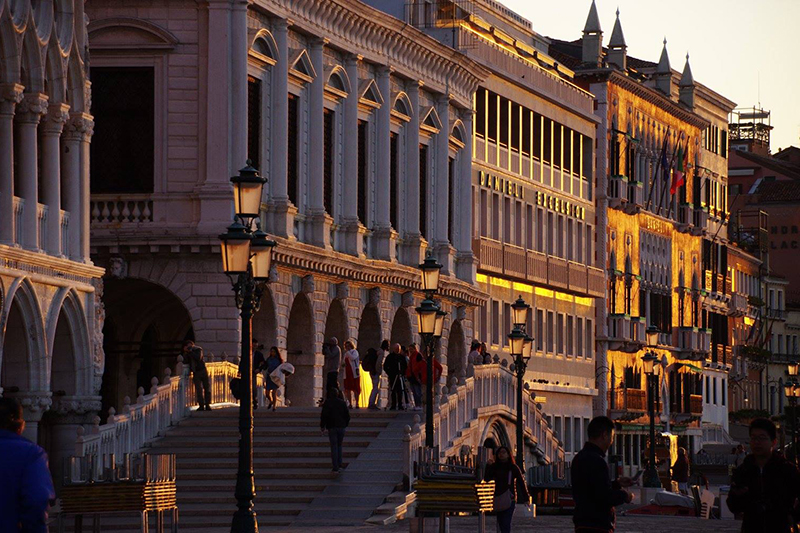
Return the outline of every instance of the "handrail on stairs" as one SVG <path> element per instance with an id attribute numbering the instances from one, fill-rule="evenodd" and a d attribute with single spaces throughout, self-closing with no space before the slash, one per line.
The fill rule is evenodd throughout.
<path id="1" fill-rule="evenodd" d="M 156 376 L 152 378 L 150 391 L 146 395 L 143 387 L 139 388 L 136 403 L 132 404 L 126 396 L 120 414 L 111 406 L 106 424 L 100 425 L 100 416 L 94 416 L 94 425 L 87 430 L 82 426 L 78 428 L 75 456 L 93 455 L 99 458 L 112 453 L 117 460 L 122 460 L 125 454 L 136 453 L 146 446 L 149 442 L 163 435 L 166 430 L 189 416 L 192 407 L 197 405 L 196 397 L 188 366 L 184 365 L 179 356 L 175 376 L 167 367 L 161 384 Z M 238 365 L 230 361 L 207 361 L 212 404 L 234 404 L 238 402 L 232 395 L 229 384 L 230 380 L 238 375 Z M 259 373 L 256 384 L 256 395 L 260 406 L 264 406 L 264 377 Z"/>
<path id="2" fill-rule="evenodd" d="M 460 453 L 462 446 L 472 446 L 472 436 L 469 430 L 472 423 L 479 419 L 483 408 L 499 408 L 512 416 L 516 416 L 516 377 L 504 364 L 471 365 L 472 376 L 465 379 L 459 385 L 455 379 L 450 388 L 442 387 L 441 393 L 434 401 L 435 446 L 440 450 L 441 457 L 447 457 Z M 523 417 L 525 425 L 527 442 L 534 444 L 537 456 L 543 463 L 553 463 L 564 459 L 564 452 L 555 433 L 531 393 L 524 393 L 523 398 Z M 425 438 L 425 429 L 416 415 L 414 425 L 405 427 L 403 454 L 404 485 L 411 488 L 415 480 L 414 464 L 417 450 L 423 445 Z"/>

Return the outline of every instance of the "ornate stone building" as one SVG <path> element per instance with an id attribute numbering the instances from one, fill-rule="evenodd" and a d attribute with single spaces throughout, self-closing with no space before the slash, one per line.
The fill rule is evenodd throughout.
<path id="1" fill-rule="evenodd" d="M 727 331 L 711 318 L 716 309 L 727 327 L 726 272 L 718 267 L 726 262 L 725 247 L 706 249 L 718 227 L 710 222 L 708 201 L 709 173 L 717 172 L 717 181 L 725 181 L 719 173 L 724 164 L 708 158 L 702 147 L 705 132 L 724 112 L 713 106 L 726 107 L 728 101 L 704 88 L 698 90 L 687 61 L 677 89 L 665 44 L 658 64 L 629 57 L 618 15 L 607 49 L 603 47 L 599 18 L 593 2 L 581 40 L 573 42 L 553 40 L 550 49 L 556 60 L 575 70 L 577 82 L 597 98 L 596 111 L 600 120 L 597 148 L 597 189 L 603 192 L 598 203 L 598 225 L 607 229 L 598 233 L 597 251 L 608 272 L 608 294 L 606 305 L 599 308 L 597 337 L 598 413 L 606 413 L 623 424 L 614 452 L 622 455 L 625 467 L 635 471 L 647 446 L 647 396 L 642 358 L 647 348 L 646 327 L 655 326 L 659 332 L 657 346 L 653 349 L 659 358 L 658 396 L 660 402 L 658 428 L 678 436 L 679 444 L 695 451 L 701 445 L 704 383 L 703 367 L 725 365 L 722 335 Z M 709 291 L 704 282 L 714 260 L 722 282 Z M 684 169 L 684 184 L 675 182 L 678 169 Z M 704 110 L 700 109 L 698 92 L 705 91 Z M 719 352 L 712 351 L 712 342 L 718 342 Z M 683 166 L 677 161 L 685 153 Z"/>
<path id="2" fill-rule="evenodd" d="M 440 2 L 434 15 L 426 13 L 425 4 L 374 0 L 375 4 L 417 26 L 485 67 L 491 74 L 478 88 L 473 102 L 471 196 L 474 213 L 471 235 L 478 268 L 477 285 L 490 296 L 476 314 L 474 338 L 487 344 L 487 352 L 507 364 L 513 364 L 506 339 L 512 328 L 511 305 L 520 295 L 531 307 L 526 331 L 535 338 L 535 351 L 528 364 L 525 380 L 529 393 L 536 398 L 561 441 L 568 461 L 582 446 L 596 393 L 594 360 L 595 298 L 604 296 L 604 270 L 595 267 L 596 198 L 594 192 L 594 148 L 597 122 L 590 93 L 574 84 L 572 71 L 557 64 L 548 54 L 546 41 L 534 31 L 531 22 L 495 2 Z"/>
<path id="3" fill-rule="evenodd" d="M 475 265 L 471 245 L 471 138 L 472 94 L 487 73 L 480 65 L 398 20 L 358 2 L 300 0 L 128 2 L 89 0 L 86 4 L 97 122 L 92 167 L 92 253 L 98 263 L 108 266 L 105 401 L 114 406 L 173 363 L 181 340 L 191 338 L 215 356 L 238 354 L 240 326 L 228 279 L 222 274 L 217 236 L 231 222 L 232 194 L 229 178 L 249 159 L 269 180 L 263 203 L 262 225 L 278 241 L 272 283 L 254 320 L 255 337 L 267 346 L 278 345 L 298 372 L 288 381 L 286 395 L 294 405 L 310 405 L 322 395 L 322 340 L 332 336 L 357 339 L 362 354 L 385 338 L 404 344 L 417 340 L 413 308 L 421 297 L 418 265 L 428 250 L 445 266 L 440 295 L 447 317 L 439 355 L 449 372 L 462 379 L 466 371 L 466 343 L 473 335 L 473 308 L 486 298 L 474 285 Z"/>
<path id="4" fill-rule="evenodd" d="M 0 67 L 0 269 L 0 395 L 16 397 L 23 403 L 27 437 L 42 444 L 50 454 L 50 463 L 58 482 L 62 458 L 73 451 L 77 426 L 89 423 L 100 406 L 99 393 L 103 368 L 102 332 L 103 318 L 101 268 L 94 267 L 89 257 L 89 146 L 93 126 L 87 65 L 87 38 L 82 1 L 58 2 L 0 2 L 0 49 L 4 50 Z"/>

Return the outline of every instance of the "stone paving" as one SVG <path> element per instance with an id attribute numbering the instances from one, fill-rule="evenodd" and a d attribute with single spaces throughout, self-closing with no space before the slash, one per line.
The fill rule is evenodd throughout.
<path id="1" fill-rule="evenodd" d="M 741 522 L 730 520 L 704 520 L 697 518 L 674 517 L 630 516 L 619 516 L 617 524 L 617 533 L 697 533 L 704 532 L 729 533 L 740 532 Z M 541 516 L 534 519 L 516 513 L 512 531 L 519 532 L 531 531 L 553 533 L 570 533 L 574 532 L 571 516 Z M 335 527 L 313 527 L 314 533 L 344 533 L 357 532 L 392 533 L 407 532 L 409 528 L 408 520 L 387 526 Z M 455 518 L 451 520 L 450 533 L 475 533 L 477 529 L 477 518 Z M 259 531 L 274 532 L 298 533 L 302 531 L 308 532 L 309 528 L 269 528 L 268 517 L 259 517 Z M 496 533 L 496 524 L 493 517 L 487 517 L 487 533 Z M 426 531 L 433 533 L 438 531 L 435 525 Z"/>

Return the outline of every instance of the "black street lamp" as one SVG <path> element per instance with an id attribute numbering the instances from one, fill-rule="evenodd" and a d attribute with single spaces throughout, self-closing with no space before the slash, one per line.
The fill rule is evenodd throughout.
<path id="1" fill-rule="evenodd" d="M 786 368 L 790 378 L 784 386 L 785 393 L 789 401 L 786 418 L 790 428 L 791 440 L 791 449 L 794 461 L 796 465 L 798 461 L 797 454 L 796 440 L 797 426 L 797 416 L 796 412 L 797 404 L 797 400 L 800 395 L 800 384 L 797 380 L 799 366 L 797 361 L 791 360 Z"/>
<path id="2" fill-rule="evenodd" d="M 532 351 L 533 338 L 526 334 L 525 329 L 530 306 L 520 297 L 511 305 L 513 329 L 508 336 L 510 353 L 514 361 L 514 369 L 517 380 L 517 405 L 516 428 L 516 462 L 520 469 L 525 473 L 524 460 L 524 450 L 523 439 L 524 431 L 523 408 L 523 380 Z"/>
<path id="3" fill-rule="evenodd" d="M 236 305 L 240 312 L 242 327 L 240 372 L 241 376 L 240 387 L 239 428 L 240 432 L 237 475 L 234 495 L 237 501 L 237 510 L 234 514 L 231 529 L 231 533 L 255 533 L 259 530 L 253 506 L 255 487 L 253 465 L 253 395 L 251 334 L 252 316 L 258 309 L 265 285 L 268 281 L 272 250 L 276 246 L 259 227 L 253 231 L 253 224 L 259 215 L 263 187 L 267 180 L 261 177 L 248 159 L 246 166 L 240 170 L 239 175 L 231 178 L 234 188 L 234 205 L 237 220 L 220 237 L 224 272 L 231 278 Z"/>
<path id="4" fill-rule="evenodd" d="M 422 272 L 422 286 L 427 296 L 416 309 L 418 317 L 418 328 L 426 350 L 427 361 L 426 376 L 426 447 L 433 448 L 434 444 L 433 403 L 433 378 L 434 374 L 433 365 L 434 342 L 441 337 L 445 314 L 433 300 L 433 296 L 438 290 L 440 272 L 443 267 L 435 259 L 432 255 L 428 255 L 424 261 L 419 267 Z"/>
<path id="5" fill-rule="evenodd" d="M 642 360 L 646 376 L 648 391 L 648 403 L 650 422 L 650 431 L 649 464 L 644 474 L 643 485 L 646 487 L 656 488 L 661 487 L 661 483 L 656 466 L 655 439 L 655 397 L 657 390 L 655 386 L 655 365 L 659 358 L 653 351 L 649 351 L 643 356 Z M 648 327 L 648 338 L 651 332 Z M 658 334 L 657 330 L 652 333 Z"/>

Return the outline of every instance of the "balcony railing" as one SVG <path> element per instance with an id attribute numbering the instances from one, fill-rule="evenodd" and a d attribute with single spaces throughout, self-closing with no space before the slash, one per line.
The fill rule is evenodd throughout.
<path id="1" fill-rule="evenodd" d="M 645 390 L 628 388 L 609 391 L 609 408 L 613 410 L 617 410 L 638 411 L 642 412 L 647 411 L 647 395 Z"/>
<path id="2" fill-rule="evenodd" d="M 567 264 L 567 260 L 552 256 L 548 256 L 548 281 L 550 285 L 557 287 L 566 289 L 569 285 Z"/>
<path id="3" fill-rule="evenodd" d="M 627 191 L 628 207 L 630 211 L 643 207 L 643 183 L 639 181 L 628 181 Z"/>
<path id="4" fill-rule="evenodd" d="M 732 295 L 731 301 L 729 309 L 732 316 L 742 316 L 747 313 L 748 307 L 747 297 L 741 293 L 735 292 Z"/>
<path id="5" fill-rule="evenodd" d="M 693 212 L 693 224 L 697 230 L 701 231 L 707 228 L 708 220 L 708 210 L 704 206 L 699 208 L 695 208 Z"/>
<path id="6" fill-rule="evenodd" d="M 588 289 L 588 293 L 593 296 L 597 297 L 601 297 L 605 296 L 606 290 L 606 281 L 605 274 L 602 269 L 600 269 L 589 266 L 587 267 Z"/>
<path id="7" fill-rule="evenodd" d="M 526 252 L 524 248 L 508 244 L 503 244 L 503 254 L 504 260 L 503 267 L 504 273 L 514 277 L 522 278 L 526 278 L 526 262 L 527 264 Z"/>
<path id="8" fill-rule="evenodd" d="M 625 314 L 610 314 L 608 317 L 609 340 L 613 343 L 612 349 L 627 351 L 636 351 L 644 345 L 646 341 L 645 333 L 646 329 L 645 321 L 645 317 L 631 317 Z"/>
<path id="9" fill-rule="evenodd" d="M 579 292 L 586 293 L 588 280 L 587 279 L 587 266 L 582 264 L 571 261 L 568 261 L 568 268 L 569 278 L 568 280 L 570 289 Z"/>
<path id="10" fill-rule="evenodd" d="M 473 252 L 479 260 L 480 268 L 487 271 L 502 274 L 503 272 L 503 246 L 501 242 L 481 236 L 479 239 L 475 239 L 473 245 Z"/>
<path id="11" fill-rule="evenodd" d="M 700 351 L 700 333 L 698 328 L 690 327 L 678 327 L 673 330 L 674 338 L 673 343 L 678 349 L 681 358 L 692 358 L 694 354 Z"/>
<path id="12" fill-rule="evenodd" d="M 527 250 L 527 271 L 528 279 L 536 283 L 547 284 L 548 280 L 547 276 L 548 272 L 547 261 L 547 255 L 541 252 L 531 250 Z"/>
<path id="13" fill-rule="evenodd" d="M 609 207 L 617 209 L 621 209 L 623 205 L 628 202 L 628 179 L 624 176 L 610 176 L 608 183 L 608 191 Z"/>
<path id="14" fill-rule="evenodd" d="M 154 219 L 153 214 L 153 201 L 150 194 L 110 195 L 92 194 L 90 201 L 91 224 L 108 224 L 112 225 L 129 224 L 135 225 L 140 224 L 152 223 Z"/>
<path id="15" fill-rule="evenodd" d="M 681 204 L 678 208 L 678 222 L 686 226 L 692 225 L 694 221 L 693 214 L 693 209 L 694 209 L 692 204 Z"/>

